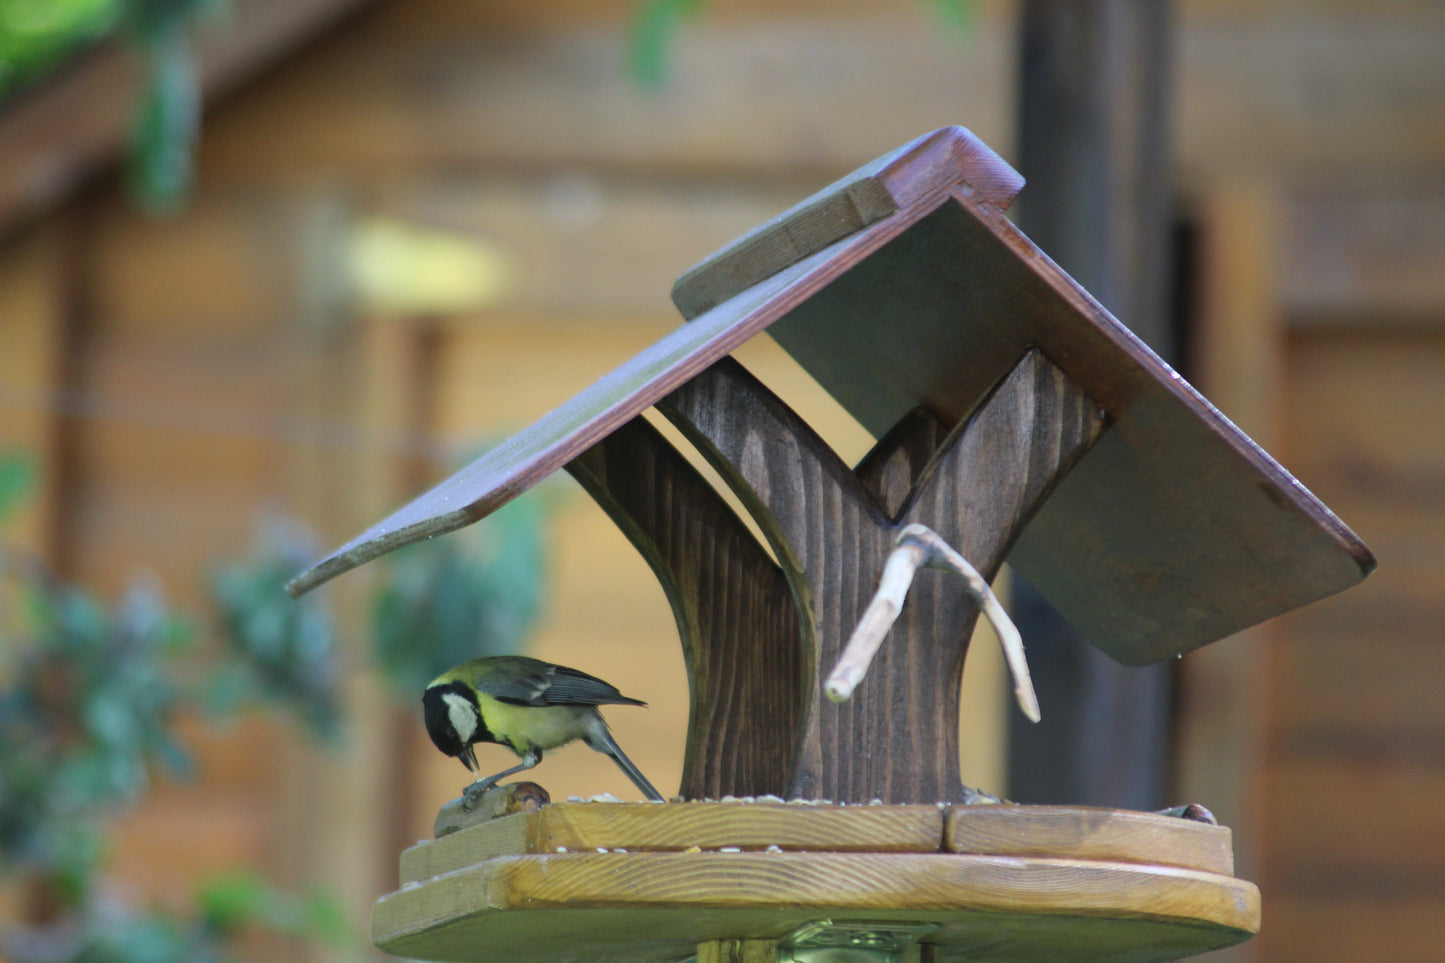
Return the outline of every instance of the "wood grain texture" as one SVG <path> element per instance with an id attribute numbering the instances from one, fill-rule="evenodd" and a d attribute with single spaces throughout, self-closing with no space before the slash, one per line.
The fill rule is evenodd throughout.
<path id="1" fill-rule="evenodd" d="M 1121 662 L 1140 664 L 1195 647 L 1259 620 L 1266 608 L 1312 602 L 1323 587 L 1352 585 L 1373 567 L 1373 558 L 1351 531 L 1251 441 L 1239 432 L 997 212 L 961 196 L 935 211 L 770 328 L 770 333 L 869 429 L 881 434 L 921 403 L 948 422 L 971 409 L 1028 344 L 1037 344 L 1109 413 L 1117 426 L 1042 509 L 1010 559 L 1087 637 Z"/>
<path id="2" fill-rule="evenodd" d="M 728 846 L 750 851 L 775 847 L 787 851 L 872 852 L 936 852 L 943 848 L 944 819 L 938 806 L 824 806 L 758 803 L 690 803 L 662 805 L 647 803 L 560 803 L 535 812 L 510 815 L 405 849 L 401 858 L 401 879 L 404 884 L 451 872 L 497 856 L 556 853 L 559 846 L 572 853 L 621 848 L 629 852 L 653 851 L 716 850 Z"/>
<path id="3" fill-rule="evenodd" d="M 932 132 L 878 159 L 781 214 L 717 252 L 681 276 L 673 286 L 672 298 L 684 317 L 693 318 L 726 301 L 750 287 L 905 206 L 912 206 L 954 190 L 963 190 L 1005 210 L 1023 186 L 1023 179 L 1002 159 L 965 128 L 951 127 Z"/>
<path id="4" fill-rule="evenodd" d="M 935 572 L 920 577 L 873 668 L 849 701 L 836 705 L 823 699 L 820 677 L 830 671 L 874 591 L 899 526 L 925 523 L 962 552 L 987 579 L 992 577 L 1022 525 L 1103 428 L 1093 404 L 1039 352 L 1029 352 L 973 416 L 958 425 L 920 469 L 922 449 L 914 441 L 934 431 L 926 422 L 889 439 L 878 454 L 864 460 L 869 478 L 881 479 L 897 451 L 905 464 L 886 485 L 905 508 L 892 517 L 852 471 L 777 398 L 734 361 L 725 359 L 659 403 L 659 408 L 697 445 L 753 514 L 788 578 L 805 620 L 805 706 L 801 741 L 786 777 L 787 795 L 855 802 L 915 803 L 963 798 L 958 762 L 958 687 L 976 607 L 959 586 Z M 918 477 L 909 494 L 902 495 L 902 483 L 917 471 Z"/>
<path id="5" fill-rule="evenodd" d="M 396 953 L 435 960 L 471 961 L 497 947 L 507 951 L 507 958 L 526 963 L 563 960 L 585 961 L 619 959 L 661 963 L 685 959 L 697 951 L 693 934 L 703 933 L 706 940 L 734 940 L 736 933 L 757 934 L 755 938 L 771 940 L 817 920 L 803 911 L 658 909 L 551 909 L 476 917 L 421 933 L 393 937 L 374 931 Z M 941 928 L 919 947 L 924 963 L 988 960 L 992 963 L 1036 963 L 1040 960 L 1065 959 L 1072 963 L 1150 963 L 1176 960 L 1248 940 L 1250 932 L 1189 922 L 1083 916 L 967 911 L 953 914 L 908 913 L 906 920 L 940 922 Z M 831 911 L 827 918 L 839 922 L 877 920 L 878 913 Z"/>
<path id="6" fill-rule="evenodd" d="M 373 915 L 373 940 L 388 952 L 438 959 L 473 958 L 477 944 L 513 959 L 534 959 L 551 948 L 548 934 L 587 921 L 595 935 L 644 955 L 658 942 L 738 938 L 776 938 L 813 919 L 887 917 L 946 924 L 927 940 L 942 947 L 991 940 L 1025 940 L 1037 960 L 1069 948 L 1068 925 L 1041 928 L 1043 941 L 1025 931 L 976 929 L 969 924 L 976 913 L 992 924 L 997 914 L 1057 917 L 1085 929 L 1111 920 L 1113 953 L 1130 946 L 1129 933 L 1138 923 L 1163 924 L 1163 930 L 1144 927 L 1152 936 L 1169 933 L 1168 952 L 1177 951 L 1180 925 L 1193 933 L 1196 951 L 1237 943 L 1259 928 L 1259 893 L 1253 885 L 1224 876 L 1167 867 L 1068 860 L 944 854 L 744 853 L 600 853 L 501 857 L 406 888 L 381 899 Z M 563 953 L 581 953 L 586 939 Z M 1169 959 L 1140 953 L 1129 959 Z M 588 911 L 622 910 L 612 916 Z"/>
<path id="7" fill-rule="evenodd" d="M 805 652 L 800 641 L 799 621 L 786 578 L 726 503 L 669 443 L 642 418 L 634 419 L 570 462 L 567 469 L 618 525 L 656 573 L 674 611 L 689 679 L 690 715 L 680 793 L 689 798 L 781 794 L 804 696 L 802 686 Z"/>
<path id="8" fill-rule="evenodd" d="M 860 483 L 872 496 L 890 518 L 897 517 L 912 494 L 917 481 L 948 433 L 948 427 L 922 407 L 910 412 L 882 437 L 854 469 Z"/>
<path id="9" fill-rule="evenodd" d="M 1226 827 L 1148 813 L 1088 807 L 1038 806 L 954 806 L 945 815 L 945 849 L 952 852 L 980 854 L 1060 857 L 1163 865 L 1233 876 L 1232 832 Z"/>
<path id="10" fill-rule="evenodd" d="M 990 197 L 962 188 L 939 195 L 937 174 L 898 166 L 901 182 L 889 189 L 900 209 L 764 279 L 697 317 L 507 442 L 313 566 L 289 586 L 296 594 L 402 545 L 467 525 L 552 473 L 757 333 L 767 329 L 849 412 L 880 437 L 920 405 L 950 425 L 969 413 L 1030 346 L 1037 345 L 1108 413 L 1116 426 L 1050 499 L 1016 544 L 1011 561 L 1089 639 L 1123 663 L 1142 664 L 1180 653 L 1355 584 L 1375 566 L 1371 552 L 1323 504 L 1204 400 L 1010 223 Z"/>
<path id="11" fill-rule="evenodd" d="M 737 939 L 726 939 L 722 940 L 706 940 L 697 945 L 697 963 L 777 963 L 777 941 L 768 939 L 755 940 Z"/>

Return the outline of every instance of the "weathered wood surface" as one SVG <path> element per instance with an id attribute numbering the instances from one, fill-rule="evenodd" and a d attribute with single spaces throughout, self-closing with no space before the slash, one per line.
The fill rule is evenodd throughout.
<path id="1" fill-rule="evenodd" d="M 1349 529 L 1046 258 L 996 211 L 961 198 L 936 210 L 914 228 L 773 325 L 769 332 L 869 429 L 882 433 L 920 402 L 947 422 L 968 411 L 1026 344 L 1038 344 L 1108 412 L 1116 425 L 1045 505 L 1010 555 L 1010 562 L 1092 641 L 1120 661 L 1141 664 L 1194 648 L 1267 617 L 1357 583 L 1373 566 L 1373 557 Z"/>
<path id="2" fill-rule="evenodd" d="M 629 538 L 657 576 L 673 609 L 690 683 L 689 727 L 680 793 L 689 798 L 783 794 L 799 715 L 805 653 L 799 637 L 799 621 L 787 581 L 763 548 L 708 482 L 653 428 L 639 416 L 569 463 L 567 468 Z"/>
<path id="3" fill-rule="evenodd" d="M 777 941 L 768 939 L 747 940 L 743 939 L 704 940 L 697 946 L 697 963 L 777 963 Z"/>
<path id="4" fill-rule="evenodd" d="M 992 578 L 1017 532 L 1103 428 L 1094 404 L 1037 351 L 1030 352 L 970 419 L 960 425 L 922 465 L 917 464 L 914 432 L 893 435 L 865 463 L 878 466 L 895 461 L 887 446 L 897 445 L 915 474 L 901 510 L 890 516 L 854 473 L 787 407 L 737 363 L 725 358 L 659 403 L 659 408 L 698 446 L 758 522 L 798 599 L 804 651 L 802 688 L 791 693 L 804 707 L 800 740 L 784 774 L 786 795 L 856 802 L 916 803 L 963 798 L 958 762 L 958 691 L 976 606 L 955 582 L 937 572 L 918 578 L 886 644 L 850 700 L 838 705 L 825 700 L 822 685 L 872 595 L 899 528 L 916 521 L 927 525 L 966 556 L 986 578 Z M 788 681 L 759 678 L 757 684 L 771 687 Z M 888 483 L 902 489 L 902 476 Z"/>
<path id="5" fill-rule="evenodd" d="M 1157 814 L 1091 807 L 1057 806 L 980 805 L 950 807 L 945 816 L 944 847 L 947 851 L 985 855 L 1047 856 L 1164 865 L 1233 876 L 1232 831 L 1227 827 Z"/>
<path id="6" fill-rule="evenodd" d="M 498 948 L 520 963 L 535 961 L 624 959 L 660 963 L 684 959 L 697 952 L 690 935 L 701 932 L 703 940 L 736 941 L 738 932 L 768 942 L 816 919 L 803 910 L 636 909 L 628 907 L 551 910 L 496 915 L 419 934 L 396 935 L 394 940 L 372 928 L 396 953 L 420 955 L 437 960 L 476 960 L 481 946 L 489 954 Z M 1235 944 L 1250 937 L 1249 931 L 1188 921 L 970 910 L 948 914 L 914 911 L 907 914 L 910 921 L 939 921 L 944 925 L 919 948 L 932 963 L 985 959 L 993 963 L 1036 963 L 1040 960 L 1067 960 L 1071 963 L 1163 963 Z M 836 922 L 877 920 L 878 911 L 830 910 L 828 918 Z"/>
<path id="7" fill-rule="evenodd" d="M 944 847 L 944 814 L 938 806 L 849 806 L 732 802 L 692 802 L 675 804 L 590 802 L 553 804 L 533 813 L 514 814 L 479 824 L 437 840 L 420 842 L 401 853 L 401 883 L 419 882 L 500 856 L 622 849 L 631 852 L 652 851 L 717 850 L 726 846 L 754 852 L 774 847 L 787 851 L 872 852 L 940 852 Z"/>
<path id="8" fill-rule="evenodd" d="M 1373 556 L 1343 523 L 1146 348 L 1006 220 L 993 194 L 980 194 L 967 185 L 995 178 L 991 167 L 953 169 L 954 190 L 937 190 L 947 180 L 933 164 L 969 156 L 955 146 L 975 139 L 953 127 L 922 138 L 876 178 L 900 185 L 892 196 L 924 184 L 909 205 L 767 277 L 675 331 L 538 422 L 326 558 L 292 583 L 298 593 L 394 548 L 473 522 L 559 468 L 752 336 L 767 328 L 863 424 L 880 436 L 920 404 L 950 426 L 969 412 L 1030 345 L 1038 345 L 1114 419 L 1116 426 L 1060 488 L 1017 543 L 1011 560 L 1092 641 L 1123 662 L 1143 663 L 1181 652 L 1357 583 L 1373 566 Z"/>
<path id="9" fill-rule="evenodd" d="M 952 854 L 594 852 L 499 857 L 406 887 L 378 901 L 372 920 L 372 940 L 389 953 L 435 959 L 475 959 L 479 945 L 510 959 L 591 958 L 669 959 L 691 954 L 693 944 L 720 939 L 776 939 L 815 919 L 876 919 L 879 912 L 942 925 L 925 939 L 942 955 L 990 947 L 990 959 L 1094 959 L 1165 960 L 1241 942 L 1259 928 L 1259 891 L 1251 884 L 1218 874 L 1139 864 Z"/>
<path id="10" fill-rule="evenodd" d="M 400 857 L 401 884 L 418 882 L 501 856 L 622 849 L 631 852 L 737 849 L 745 851 L 937 852 L 1145 863 L 1233 876 L 1232 833 L 1227 827 L 1152 813 L 1079 806 L 1023 806 L 1011 804 L 887 806 L 842 806 L 830 804 L 736 801 L 675 803 L 663 806 L 653 803 L 575 802 L 509 809 L 406 849 Z M 505 803 L 508 793 L 492 793 Z"/>
<path id="11" fill-rule="evenodd" d="M 402 856 L 400 889 L 377 902 L 372 937 L 387 952 L 431 959 L 476 960 L 479 950 L 517 960 L 622 958 L 664 961 L 693 953 L 693 945 L 721 941 L 707 950 L 731 959 L 744 948 L 727 941 L 776 940 L 815 920 L 899 918 L 940 925 L 923 940 L 935 961 L 987 951 L 989 960 L 1168 960 L 1243 941 L 1259 928 L 1259 892 L 1230 875 L 1228 829 L 1152 814 L 1074 807 L 978 806 L 848 806 L 742 801 L 707 803 L 566 803 L 510 815 L 410 848 Z"/>
<path id="12" fill-rule="evenodd" d="M 683 274 L 673 286 L 672 299 L 686 318 L 696 317 L 781 270 L 903 208 L 931 201 L 942 191 L 960 189 L 1001 210 L 1007 210 L 1023 185 L 1023 178 L 982 142 L 971 136 L 918 139 L 864 166 L 733 242 Z M 958 171 L 969 172 L 960 186 Z"/>

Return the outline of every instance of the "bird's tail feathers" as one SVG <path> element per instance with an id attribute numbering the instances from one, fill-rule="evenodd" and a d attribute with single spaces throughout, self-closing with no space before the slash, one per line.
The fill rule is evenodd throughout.
<path id="1" fill-rule="evenodd" d="M 620 748 L 604 723 L 594 727 L 585 739 L 586 743 L 595 750 L 611 757 L 637 788 L 650 800 L 661 802 L 666 800 Z"/>

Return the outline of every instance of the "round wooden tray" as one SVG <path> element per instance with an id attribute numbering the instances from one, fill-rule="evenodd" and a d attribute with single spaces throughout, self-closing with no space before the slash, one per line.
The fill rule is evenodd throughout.
<path id="1" fill-rule="evenodd" d="M 505 959 L 522 962 L 561 959 L 680 960 L 698 953 L 698 944 L 719 939 L 779 939 L 819 920 L 937 924 L 922 940 L 933 960 L 1171 960 L 1244 941 L 1259 929 L 1258 888 L 1233 877 L 1229 829 L 1152 814 L 1081 807 L 987 806 L 850 806 L 726 803 L 567 803 L 501 817 L 410 848 L 402 856 L 402 887 L 376 904 L 372 927 L 374 943 L 391 954 L 437 960 Z"/>

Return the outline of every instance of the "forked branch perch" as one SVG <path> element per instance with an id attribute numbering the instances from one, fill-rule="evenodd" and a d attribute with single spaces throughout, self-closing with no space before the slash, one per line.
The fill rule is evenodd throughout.
<path id="1" fill-rule="evenodd" d="M 825 693 L 835 702 L 846 701 L 861 681 L 884 638 L 898 617 L 917 569 L 925 565 L 953 572 L 963 578 L 969 591 L 993 626 L 1002 646 L 1014 683 L 1014 693 L 1021 710 L 1031 721 L 1039 722 L 1040 712 L 1024 653 L 1022 638 L 988 584 L 973 566 L 932 529 L 917 523 L 904 527 L 895 539 L 895 548 L 888 558 L 875 595 L 862 616 L 835 668 L 825 684 Z"/>

